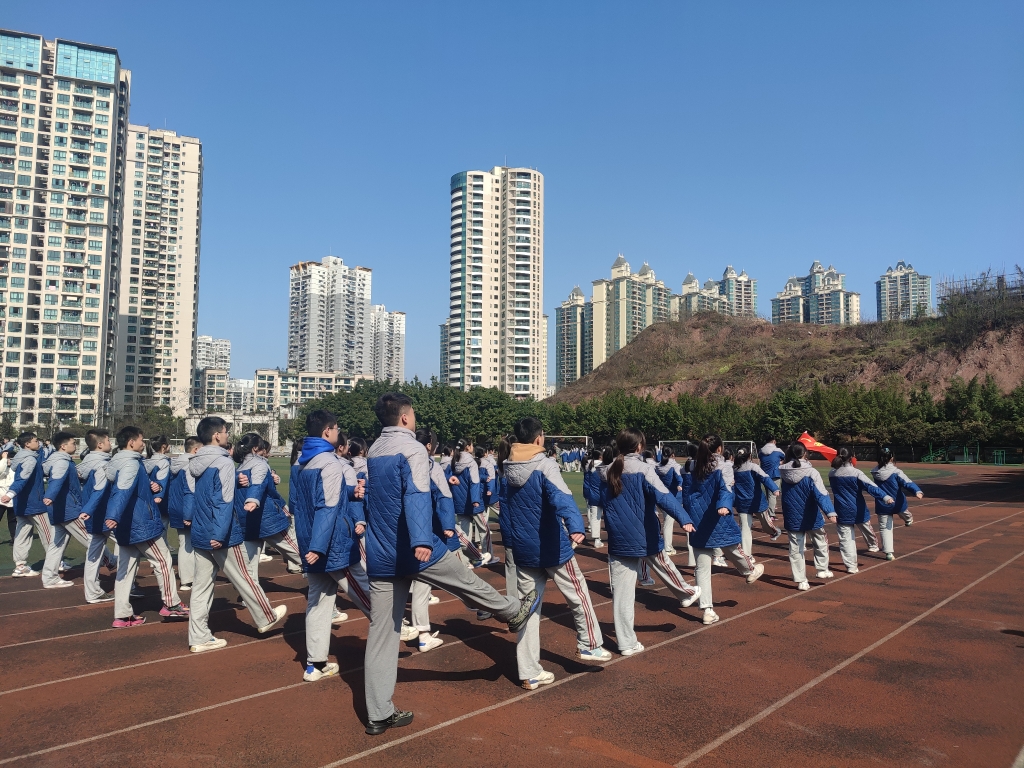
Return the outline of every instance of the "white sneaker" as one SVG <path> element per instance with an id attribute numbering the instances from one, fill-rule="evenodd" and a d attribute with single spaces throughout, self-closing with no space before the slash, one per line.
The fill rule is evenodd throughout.
<path id="1" fill-rule="evenodd" d="M 620 651 L 622 656 L 631 656 L 642 652 L 646 649 L 642 644 L 638 642 L 634 647 Z"/>
<path id="2" fill-rule="evenodd" d="M 322 670 L 318 669 L 309 663 L 303 675 L 303 680 L 309 682 L 315 682 L 327 677 L 335 676 L 339 674 L 339 665 L 333 662 L 327 662 L 324 666 Z"/>
<path id="3" fill-rule="evenodd" d="M 720 618 L 715 611 L 711 608 L 705 608 L 702 621 L 704 625 L 710 625 L 718 622 Z"/>
<path id="4" fill-rule="evenodd" d="M 180 584 L 178 587 L 178 591 L 191 591 L 192 589 L 192 585 L 193 584 L 190 583 L 186 584 Z"/>
<path id="5" fill-rule="evenodd" d="M 859 569 L 857 566 L 847 567 L 847 573 L 850 574 L 855 574 L 859 573 Z"/>
<path id="6" fill-rule="evenodd" d="M 490 553 L 483 553 L 480 560 L 478 562 L 475 567 L 482 567 L 487 565 L 495 560 L 494 556 Z"/>
<path id="7" fill-rule="evenodd" d="M 639 580 L 639 584 L 642 586 L 654 586 L 655 582 L 654 578 L 649 576 L 648 578 Z"/>
<path id="8" fill-rule="evenodd" d="M 713 560 L 713 566 L 722 567 L 728 567 L 728 564 L 724 557 L 714 557 Z"/>
<path id="9" fill-rule="evenodd" d="M 830 571 L 826 570 L 827 571 L 818 571 L 816 574 L 817 578 L 824 579 L 833 578 L 834 574 Z"/>
<path id="10" fill-rule="evenodd" d="M 47 589 L 56 589 L 70 587 L 74 587 L 74 581 L 60 579 L 52 583 L 42 585 Z"/>
<path id="11" fill-rule="evenodd" d="M 23 564 L 17 566 L 12 573 L 12 577 L 29 577 L 38 576 L 40 573 L 35 571 L 27 565 Z"/>
<path id="12" fill-rule="evenodd" d="M 70 566 L 62 559 L 59 564 L 58 571 L 60 573 L 70 570 Z"/>
<path id="13" fill-rule="evenodd" d="M 607 661 L 613 658 L 611 652 L 601 647 L 587 650 L 577 649 L 577 657 L 584 661 Z"/>
<path id="14" fill-rule="evenodd" d="M 428 603 L 430 605 L 435 605 L 440 603 L 440 598 L 432 594 L 431 594 L 429 598 Z"/>
<path id="15" fill-rule="evenodd" d="M 878 546 L 870 546 L 867 551 L 873 553 L 880 551 Z"/>
<path id="16" fill-rule="evenodd" d="M 675 548 L 669 547 L 666 546 L 663 551 L 667 555 L 672 556 L 677 554 L 677 550 Z"/>
<path id="17" fill-rule="evenodd" d="M 419 630 L 403 621 L 400 636 L 400 641 L 407 642 L 419 638 Z"/>
<path id="18" fill-rule="evenodd" d="M 227 644 L 227 640 L 216 638 L 212 638 L 212 639 L 202 644 L 190 646 L 190 651 L 194 653 L 198 653 L 215 650 L 225 647 Z"/>
<path id="19" fill-rule="evenodd" d="M 595 539 L 593 545 L 594 548 L 597 549 L 604 548 L 605 544 L 602 540 L 598 539 Z"/>
<path id="20" fill-rule="evenodd" d="M 259 557 L 259 563 L 265 563 L 272 562 L 274 558 L 270 555 L 265 553 L 261 553 Z"/>
<path id="21" fill-rule="evenodd" d="M 694 590 L 693 594 L 686 598 L 680 599 L 680 604 L 683 608 L 687 608 L 693 605 L 699 598 L 701 594 L 701 590 L 700 586 L 694 586 Z"/>
<path id="22" fill-rule="evenodd" d="M 554 681 L 555 677 L 552 672 L 544 671 L 536 678 L 522 681 L 522 687 L 527 690 L 535 690 L 541 686 L 552 683 Z"/>
<path id="23" fill-rule="evenodd" d="M 258 628 L 258 632 L 261 634 L 267 633 L 279 624 L 284 618 L 287 613 L 287 606 L 283 605 L 274 606 L 274 613 L 276 618 L 266 626 Z"/>
<path id="24" fill-rule="evenodd" d="M 331 624 L 336 626 L 341 624 L 348 620 L 348 614 L 337 610 L 336 609 L 332 617 Z"/>
<path id="25" fill-rule="evenodd" d="M 765 568 L 763 564 L 756 564 L 753 569 L 751 573 L 746 576 L 746 582 L 749 584 L 753 583 L 759 579 L 763 575 Z"/>
<path id="26" fill-rule="evenodd" d="M 425 653 L 443 644 L 444 640 L 438 637 L 439 631 L 436 631 L 432 633 L 420 633 L 419 638 L 418 649 L 420 653 Z"/>
<path id="27" fill-rule="evenodd" d="M 810 589 L 809 582 L 803 581 L 798 583 L 798 590 L 802 591 L 806 591 Z"/>

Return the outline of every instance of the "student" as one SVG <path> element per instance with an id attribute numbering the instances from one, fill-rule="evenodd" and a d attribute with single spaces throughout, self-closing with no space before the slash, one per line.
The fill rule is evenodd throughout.
<path id="1" fill-rule="evenodd" d="M 245 479 L 245 484 L 237 489 L 234 498 L 234 513 L 243 523 L 249 569 L 254 578 L 258 578 L 259 561 L 264 542 L 271 544 L 284 556 L 289 572 L 296 573 L 301 571 L 300 556 L 297 543 L 289 536 L 290 519 L 286 512 L 286 506 L 277 492 L 273 474 L 266 459 L 260 455 L 263 438 L 257 433 L 251 432 L 242 436 L 233 447 L 233 460 L 239 464 L 236 477 Z"/>
<path id="2" fill-rule="evenodd" d="M 451 476 L 458 479 L 458 484 L 452 486 L 453 500 L 455 506 L 458 524 L 463 533 L 479 548 L 483 533 L 477 521 L 483 505 L 482 493 L 479 469 L 473 454 L 473 445 L 467 440 L 460 440 L 455 444 Z M 481 546 L 480 552 L 487 552 Z"/>
<path id="3" fill-rule="evenodd" d="M 164 528 L 164 540 L 168 543 L 168 531 L 170 524 L 168 509 L 168 488 L 171 460 L 169 455 L 170 445 L 168 438 L 162 434 L 149 439 L 146 448 L 147 457 L 144 462 L 145 470 L 151 482 L 151 489 L 154 495 L 154 501 L 159 511 Z"/>
<path id="4" fill-rule="evenodd" d="M 179 591 L 191 591 L 195 573 L 195 555 L 191 540 L 191 530 L 194 502 L 194 488 L 195 480 L 188 470 L 190 460 L 198 451 L 201 445 L 198 436 L 189 436 L 184 442 L 184 453 L 171 457 L 167 487 L 167 509 L 169 526 L 176 530 L 178 537 L 177 563 L 180 584 Z"/>
<path id="5" fill-rule="evenodd" d="M 478 514 L 473 517 L 474 527 L 480 551 L 490 554 L 493 560 L 493 544 L 489 524 L 490 514 L 497 504 L 497 475 L 496 468 L 491 462 L 486 451 L 481 447 L 475 447 L 474 456 L 478 466 L 482 502 Z"/>
<path id="6" fill-rule="evenodd" d="M 5 496 L 14 478 L 14 474 L 10 465 L 14 452 L 4 447 L 0 452 L 0 498 Z M 6 515 L 11 545 L 14 542 L 17 522 L 13 507 L 7 504 L 0 504 L 0 517 Z"/>
<path id="7" fill-rule="evenodd" d="M 829 481 L 834 501 L 841 554 L 848 573 L 858 573 L 855 533 L 854 526 L 859 527 L 869 545 L 869 551 L 878 551 L 875 535 L 870 523 L 870 514 L 863 496 L 865 491 L 884 504 L 892 506 L 895 500 L 878 486 L 860 470 L 853 466 L 853 456 L 849 449 L 841 448 L 831 463 L 832 468 L 829 474 Z"/>
<path id="8" fill-rule="evenodd" d="M 883 550 L 887 560 L 895 560 L 893 544 L 893 516 L 897 514 L 904 520 L 905 526 L 913 525 L 913 514 L 909 511 L 905 491 L 910 490 L 919 500 L 925 495 L 916 484 L 892 462 L 894 458 L 891 448 L 880 449 L 876 468 L 872 468 L 872 475 L 878 486 L 894 500 L 892 504 L 886 504 L 876 498 L 875 511 L 878 516 Z"/>
<path id="9" fill-rule="evenodd" d="M 236 482 L 235 467 L 225 446 L 228 442 L 227 422 L 219 417 L 205 417 L 197 425 L 197 435 L 202 445 L 190 461 L 188 469 L 195 482 L 191 541 L 195 557 L 192 608 L 189 624 L 190 652 L 199 653 L 225 647 L 228 641 L 213 636 L 207 622 L 213 600 L 216 575 L 221 571 L 234 587 L 255 621 L 258 633 L 266 633 L 282 622 L 287 612 L 285 605 L 272 606 L 264 591 L 247 567 L 249 548 L 256 548 L 244 540 L 244 526 L 233 508 Z"/>
<path id="10" fill-rule="evenodd" d="M 118 453 L 107 464 L 105 470 L 111 489 L 104 516 L 106 527 L 113 532 L 119 546 L 118 568 L 115 584 L 115 606 L 113 628 L 130 628 L 143 624 L 146 619 L 134 613 L 130 600 L 140 558 L 145 557 L 152 565 L 163 601 L 159 614 L 169 620 L 183 620 L 189 618 L 189 610 L 181 602 L 177 593 L 171 555 L 163 536 L 164 527 L 152 494 L 151 482 L 144 469 L 142 455 L 145 444 L 144 436 L 137 427 L 129 426 L 121 429 L 117 434 Z"/>
<path id="11" fill-rule="evenodd" d="M 76 469 L 81 484 L 82 510 L 90 536 L 90 543 L 87 552 L 84 573 L 85 594 L 87 602 L 92 604 L 114 601 L 114 593 L 103 590 L 99 584 L 99 569 L 104 561 L 116 572 L 118 559 L 107 555 L 107 546 L 117 547 L 116 540 L 111 540 L 110 531 L 106 526 L 104 516 L 111 488 L 106 475 L 106 468 L 111 459 L 111 441 L 107 430 L 91 429 L 85 434 L 86 450 Z"/>
<path id="12" fill-rule="evenodd" d="M 50 547 L 53 536 L 46 509 L 42 502 L 43 494 L 43 463 L 39 456 L 40 441 L 34 433 L 24 432 L 17 437 L 18 451 L 12 463 L 13 480 L 6 493 L 0 500 L 0 504 L 12 504 L 17 521 L 12 553 L 15 566 L 11 577 L 28 577 L 40 575 L 27 564 L 32 542 L 32 532 L 34 527 L 46 549 Z"/>
<path id="13" fill-rule="evenodd" d="M 463 566 L 434 532 L 430 492 L 429 456 L 415 437 L 416 420 L 411 400 L 404 394 L 386 393 L 379 398 L 374 410 L 384 430 L 368 452 L 367 563 L 371 597 L 371 618 L 365 658 L 365 685 L 368 720 L 366 732 L 373 736 L 412 723 L 413 713 L 396 709 L 392 701 L 397 677 L 398 648 L 404 611 L 413 577 L 451 593 L 468 605 L 493 614 L 517 634 L 540 604 L 535 591 L 521 599 L 502 595 Z"/>
<path id="14" fill-rule="evenodd" d="M 661 525 L 656 512 L 657 505 L 676 519 L 687 533 L 694 530 L 690 517 L 659 479 L 653 466 L 640 456 L 645 447 L 645 437 L 640 430 L 629 428 L 620 432 L 615 441 L 616 456 L 606 474 L 607 490 L 604 510 L 607 530 L 613 599 L 614 620 L 618 647 L 623 656 L 628 656 L 644 651 L 644 646 L 637 640 L 634 630 L 635 586 L 643 559 L 685 607 L 689 607 L 701 596 L 700 588 L 688 585 L 665 553 Z"/>
<path id="15" fill-rule="evenodd" d="M 777 446 L 775 437 L 769 436 L 759 451 L 760 467 L 777 486 L 781 481 L 780 466 L 786 454 Z M 777 507 L 778 496 L 768 496 L 768 508 L 773 518 Z"/>
<path id="16" fill-rule="evenodd" d="M 680 490 L 681 494 L 684 498 L 688 494 L 690 486 L 692 482 L 692 473 L 695 463 L 698 448 L 695 444 L 689 443 L 686 447 L 686 459 L 682 466 L 682 481 Z M 692 568 L 696 567 L 696 557 L 688 534 L 687 538 L 688 560 L 687 565 Z"/>
<path id="17" fill-rule="evenodd" d="M 281 482 L 280 476 L 271 468 L 269 463 L 272 446 L 266 439 L 261 438 L 259 446 L 252 451 L 266 462 L 269 476 L 272 481 L 267 483 L 267 495 L 276 502 L 277 506 L 282 510 L 288 522 L 288 529 L 281 535 L 290 539 L 292 548 L 296 553 L 294 558 L 290 559 L 290 555 L 277 546 L 272 544 L 285 561 L 286 569 L 289 574 L 296 574 L 301 573 L 301 565 L 297 550 L 297 539 L 294 526 L 294 519 L 286 500 L 282 497 L 278 489 Z M 269 562 L 273 559 L 266 551 L 268 542 L 263 540 L 263 553 L 259 559 L 260 563 Z"/>
<path id="18" fill-rule="evenodd" d="M 53 435 L 53 444 L 57 447 L 43 463 L 43 473 L 49 479 L 42 502 L 47 508 L 53 532 L 50 545 L 47 549 L 42 574 L 42 583 L 45 588 L 57 588 L 73 586 L 74 582 L 60 578 L 59 570 L 69 539 L 69 534 L 82 543 L 87 552 L 91 541 L 82 518 L 87 519 L 82 510 L 81 485 L 72 457 L 77 450 L 77 437 L 70 433 L 61 431 Z M 96 584 L 92 594 L 99 588 Z"/>
<path id="19" fill-rule="evenodd" d="M 754 561 L 752 554 L 752 528 L 754 516 L 759 516 L 763 531 L 769 534 L 771 542 L 777 540 L 782 532 L 775 526 L 769 511 L 769 497 L 773 497 L 779 493 L 778 486 L 752 458 L 748 449 L 739 447 L 735 455 L 733 472 L 735 484 L 734 489 L 736 510 L 740 518 L 743 550 Z"/>
<path id="20" fill-rule="evenodd" d="M 452 448 L 446 445 L 441 448 L 438 462 L 444 472 L 450 476 L 450 470 L 452 462 Z"/>
<path id="21" fill-rule="evenodd" d="M 786 463 L 780 467 L 784 526 L 789 539 L 789 556 L 794 580 L 800 590 L 809 590 L 809 584 L 806 576 L 805 545 L 808 534 L 813 542 L 816 575 L 820 579 L 832 578 L 833 574 L 829 569 L 829 552 L 822 511 L 827 515 L 830 522 L 835 523 L 836 515 L 832 502 L 826 491 L 820 473 L 805 459 L 806 449 L 801 443 L 790 444 Z"/>
<path id="22" fill-rule="evenodd" d="M 339 665 L 328 661 L 331 622 L 339 587 L 345 591 L 360 610 L 370 617 L 369 588 L 360 561 L 357 539 L 365 529 L 360 501 L 364 491 L 352 474 L 347 482 L 345 468 L 336 450 L 340 444 L 337 420 L 332 412 L 317 409 L 306 416 L 307 437 L 303 441 L 293 495 L 295 520 L 299 549 L 309 583 L 305 627 L 307 660 L 303 681 L 312 682 L 338 674 Z"/>
<path id="23" fill-rule="evenodd" d="M 359 514 L 360 519 L 365 521 L 365 486 L 367 478 L 366 463 L 366 455 L 368 448 L 365 441 L 357 437 L 344 440 L 345 452 L 341 451 L 342 445 L 339 441 L 339 452 L 350 471 L 346 471 L 347 481 L 351 481 L 353 475 L 356 482 L 362 484 L 364 488 L 363 498 L 359 502 L 362 508 Z M 360 559 L 365 571 L 365 532 L 359 539 Z"/>
<path id="24" fill-rule="evenodd" d="M 656 470 L 662 482 L 672 495 L 678 500 L 682 501 L 682 469 L 676 460 L 673 449 L 669 446 L 664 446 L 661 451 L 661 457 L 656 466 Z M 675 555 L 677 552 L 673 545 L 673 535 L 674 521 L 672 517 L 662 511 L 663 525 L 663 535 L 665 542 L 665 553 L 670 556 Z"/>
<path id="25" fill-rule="evenodd" d="M 577 506 L 556 464 L 545 457 L 543 427 L 538 419 L 526 416 L 515 423 L 514 430 L 516 442 L 503 447 L 500 465 L 503 478 L 501 499 L 503 512 L 501 519 L 502 532 L 513 549 L 518 576 L 518 595 L 536 593 L 538 601 L 542 599 L 548 577 L 552 579 L 572 612 L 577 631 L 577 656 L 585 661 L 606 661 L 612 658 L 611 653 L 602 648 L 603 640 L 584 576 L 574 556 L 573 545 L 583 543 L 585 527 Z M 517 656 L 519 676 L 525 689 L 531 691 L 554 681 L 554 675 L 540 666 L 540 616 L 539 607 L 517 635 Z"/>
<path id="26" fill-rule="evenodd" d="M 596 449 L 589 451 L 583 470 L 583 494 L 587 503 L 590 532 L 594 548 L 599 549 L 605 546 L 601 538 L 601 519 L 603 515 L 603 498 L 602 491 L 603 479 L 600 470 L 602 464 L 600 451 Z"/>

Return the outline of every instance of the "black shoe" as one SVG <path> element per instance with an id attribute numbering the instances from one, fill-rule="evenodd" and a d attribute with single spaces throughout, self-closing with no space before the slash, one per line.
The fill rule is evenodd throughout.
<path id="1" fill-rule="evenodd" d="M 539 607 L 541 602 L 536 590 L 532 589 L 529 593 L 522 598 L 521 607 L 517 615 L 508 622 L 508 627 L 510 632 L 517 633 L 524 627 L 529 619 Z"/>
<path id="2" fill-rule="evenodd" d="M 400 710 L 396 708 L 392 715 L 386 719 L 378 721 L 369 721 L 364 731 L 370 735 L 380 735 L 390 728 L 407 726 L 412 722 L 414 716 L 412 712 Z"/>

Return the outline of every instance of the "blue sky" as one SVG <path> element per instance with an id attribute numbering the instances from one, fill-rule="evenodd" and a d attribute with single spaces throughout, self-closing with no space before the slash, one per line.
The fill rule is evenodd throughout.
<path id="1" fill-rule="evenodd" d="M 427 378 L 438 371 L 438 325 L 447 314 L 449 177 L 457 171 L 507 163 L 539 168 L 546 176 L 545 307 L 550 314 L 577 283 L 588 293 L 621 250 L 636 269 L 646 260 L 674 291 L 691 269 L 702 282 L 732 264 L 759 279 L 760 313 L 769 313 L 771 297 L 815 259 L 838 266 L 861 296 L 865 319 L 875 315 L 874 280 L 900 258 L 935 276 L 1013 266 L 1024 258 L 1024 5 L 1017 3 L 868 2 L 846 3 L 340 3 L 61 3 L 38 1 L 4 5 L 1 26 L 117 47 L 133 78 L 131 120 L 201 137 L 206 162 L 199 331 L 233 340 L 233 375 L 250 378 L 255 367 L 285 363 L 288 265 L 328 254 L 373 268 L 373 301 L 408 313 L 406 375 Z"/>

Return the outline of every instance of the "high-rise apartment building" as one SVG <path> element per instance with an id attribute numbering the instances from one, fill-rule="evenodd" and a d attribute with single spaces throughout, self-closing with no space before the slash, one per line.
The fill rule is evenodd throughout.
<path id="1" fill-rule="evenodd" d="M 209 367 L 222 368 L 227 370 L 231 369 L 231 342 L 227 339 L 217 339 L 207 335 L 196 336 L 196 362 L 195 367 L 200 370 Z"/>
<path id="2" fill-rule="evenodd" d="M 757 280 L 751 278 L 744 270 L 737 274 L 730 264 L 724 272 L 722 279 L 718 283 L 719 292 L 725 297 L 727 305 L 727 314 L 737 317 L 757 318 Z"/>
<path id="3" fill-rule="evenodd" d="M 793 277 L 788 280 L 784 289 L 771 300 L 772 306 L 772 324 L 795 323 L 803 323 L 805 305 L 808 301 L 804 294 L 802 281 L 798 278 Z"/>
<path id="4" fill-rule="evenodd" d="M 744 271 L 738 274 L 730 264 L 724 272 L 721 281 L 706 280 L 702 288 L 692 273 L 688 273 L 682 284 L 681 294 L 673 299 L 672 315 L 674 319 L 684 319 L 700 312 L 714 312 L 740 317 L 757 318 L 757 280 L 752 278 Z"/>
<path id="5" fill-rule="evenodd" d="M 326 255 L 320 262 L 300 262 L 290 268 L 290 298 L 287 360 L 289 369 L 308 371 L 337 372 L 352 375 L 372 375 L 373 363 L 370 305 L 372 270 L 359 266 L 347 267 L 341 258 Z"/>
<path id="6" fill-rule="evenodd" d="M 932 294 L 932 278 L 917 272 L 912 265 L 901 260 L 894 269 L 891 265 L 876 283 L 877 321 L 904 320 L 924 316 L 934 316 L 935 310 Z"/>
<path id="7" fill-rule="evenodd" d="M 610 279 L 601 279 L 593 282 L 592 310 L 593 322 L 593 368 L 597 367 L 632 340 L 649 325 L 669 320 L 671 309 L 671 292 L 662 281 L 657 280 L 655 273 L 645 261 L 639 272 L 633 273 L 623 255 L 619 254 L 612 266 Z"/>
<path id="8" fill-rule="evenodd" d="M 113 408 L 115 343 L 118 333 L 117 302 L 122 266 L 122 210 L 125 194 L 124 173 L 131 73 L 121 67 L 116 49 L 0 29 L 0 337 L 3 341 L 3 416 L 16 424 L 70 422 L 94 423 Z"/>
<path id="9" fill-rule="evenodd" d="M 372 339 L 372 376 L 374 380 L 404 382 L 405 320 L 405 312 L 388 312 L 384 305 L 372 305 L 370 316 L 370 332 Z"/>
<path id="10" fill-rule="evenodd" d="M 124 207 L 123 231 L 128 239 L 118 298 L 119 327 L 114 397 L 114 411 L 140 414 L 154 406 L 171 406 L 175 415 L 183 416 L 189 407 L 197 354 L 198 291 L 202 213 L 203 158 L 201 140 L 168 130 L 129 124 L 126 152 L 126 184 L 132 202 Z M 199 338 L 227 344 L 227 353 L 208 356 L 198 368 L 218 368 L 230 371 L 230 341 Z"/>
<path id="11" fill-rule="evenodd" d="M 790 322 L 820 324 L 838 324 L 851 325 L 860 323 L 860 294 L 845 289 L 845 275 L 830 265 L 826 270 L 819 261 L 814 261 L 807 276 L 790 278 L 785 287 L 772 301 L 772 321 L 777 324 Z"/>
<path id="12" fill-rule="evenodd" d="M 587 302 L 581 289 L 577 286 L 555 311 L 555 385 L 557 390 L 593 371 L 593 302 Z"/>
<path id="13" fill-rule="evenodd" d="M 529 168 L 495 167 L 488 171 L 463 171 L 451 177 L 450 298 L 448 323 L 442 330 L 441 380 L 457 388 L 492 387 L 519 397 L 542 398 L 546 392 L 547 364 L 543 310 L 543 246 L 544 176 Z"/>
<path id="14" fill-rule="evenodd" d="M 358 381 L 369 377 L 362 375 L 353 376 L 340 373 L 328 373 L 313 371 L 301 371 L 274 369 L 256 369 L 254 377 L 255 383 L 254 411 L 270 411 L 292 407 L 339 392 L 351 391 Z"/>

